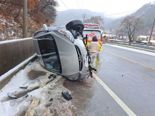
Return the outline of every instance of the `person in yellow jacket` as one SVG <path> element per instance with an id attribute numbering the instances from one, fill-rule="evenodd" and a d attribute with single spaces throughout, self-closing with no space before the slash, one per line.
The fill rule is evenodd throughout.
<path id="1" fill-rule="evenodd" d="M 102 45 L 98 40 L 96 36 L 95 36 L 91 39 L 93 40 L 89 43 L 88 47 L 91 57 L 91 63 L 94 68 L 97 68 L 97 64 L 99 61 L 99 52 L 101 51 L 102 47 Z"/>
<path id="2" fill-rule="evenodd" d="M 102 40 L 98 40 L 99 45 L 98 46 L 99 51 L 101 52 L 103 49 L 103 44 Z"/>

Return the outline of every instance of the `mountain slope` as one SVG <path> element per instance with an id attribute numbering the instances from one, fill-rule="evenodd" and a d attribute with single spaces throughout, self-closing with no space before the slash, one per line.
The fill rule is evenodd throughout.
<path id="1" fill-rule="evenodd" d="M 101 16 L 104 20 L 104 21 L 108 18 L 104 17 L 104 14 L 102 13 L 94 12 L 84 9 L 69 9 L 71 10 L 61 11 L 57 12 L 57 17 L 56 18 L 55 25 L 64 25 L 68 22 L 72 20 L 83 20 L 85 18 L 89 18 L 93 16 Z"/>
<path id="2" fill-rule="evenodd" d="M 143 29 L 142 33 L 147 34 L 149 34 L 149 32 L 152 26 L 154 18 L 155 18 L 155 4 L 150 3 L 146 4 L 143 6 L 138 10 L 132 14 L 129 15 L 140 18 L 142 20 L 143 24 L 144 25 L 142 31 Z M 118 28 L 119 28 L 120 25 L 122 20 L 125 18 L 123 17 L 121 18 L 119 18 L 111 22 L 108 26 L 108 28 L 116 30 Z"/>
<path id="3" fill-rule="evenodd" d="M 155 4 L 154 4 L 148 3 L 150 4 L 147 4 L 142 7 L 137 11 L 133 14 L 132 13 L 133 16 L 141 18 L 144 24 L 144 27 L 147 29 L 151 28 L 151 27 L 153 23 L 153 21 L 155 17 Z"/>
<path id="4" fill-rule="evenodd" d="M 93 16 L 101 16 L 104 20 L 104 26 L 105 30 L 115 30 L 119 27 L 121 23 L 124 18 L 125 17 L 121 17 L 116 19 L 109 18 L 103 15 L 105 14 L 102 13 L 94 12 L 84 9 L 71 9 L 73 10 L 68 10 L 59 12 L 58 11 L 57 16 L 55 24 L 58 25 L 63 25 L 65 24 L 71 20 L 78 19 L 83 20 L 84 16 L 85 18 L 89 18 Z M 138 10 L 132 14 L 129 14 L 136 17 L 139 17 L 142 21 L 144 25 L 143 33 L 149 34 L 148 33 L 152 26 L 154 18 L 155 18 L 155 4 L 153 3 L 148 3 L 143 6 Z"/>

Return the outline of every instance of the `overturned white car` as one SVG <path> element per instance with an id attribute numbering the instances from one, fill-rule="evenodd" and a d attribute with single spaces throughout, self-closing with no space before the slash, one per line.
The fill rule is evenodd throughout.
<path id="1" fill-rule="evenodd" d="M 91 75 L 91 71 L 92 69 L 90 65 L 91 59 L 90 59 L 88 50 L 87 50 L 85 45 L 84 42 L 83 32 L 84 26 L 82 22 L 78 20 L 76 20 L 69 22 L 66 26 L 66 28 L 57 28 L 53 29 L 47 28 L 43 30 L 39 31 L 34 34 L 34 42 L 37 54 L 40 60 L 40 64 L 46 69 L 49 71 L 54 72 L 63 76 L 70 80 L 82 80 L 89 77 Z"/>

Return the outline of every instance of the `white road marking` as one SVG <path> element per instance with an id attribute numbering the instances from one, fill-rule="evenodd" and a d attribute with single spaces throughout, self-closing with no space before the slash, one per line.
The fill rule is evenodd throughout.
<path id="1" fill-rule="evenodd" d="M 99 84 L 106 90 L 109 94 L 116 102 L 129 116 L 136 116 L 136 115 L 124 102 L 111 90 L 99 77 L 95 74 L 93 74 L 94 77 Z"/>
<path id="2" fill-rule="evenodd" d="M 148 55 L 155 56 L 155 53 L 150 52 L 142 50 L 135 49 L 133 48 L 129 48 L 116 45 L 105 44 L 108 46 L 115 47 L 116 48 L 125 49 L 126 50 L 135 52 L 144 54 Z"/>

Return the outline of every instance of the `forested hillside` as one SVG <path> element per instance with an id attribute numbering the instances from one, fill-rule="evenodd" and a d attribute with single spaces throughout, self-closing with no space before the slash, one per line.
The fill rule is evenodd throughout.
<path id="1" fill-rule="evenodd" d="M 23 6 L 24 0 L 0 0 L 0 40 L 17 38 L 22 37 L 23 18 Z M 57 5 L 55 1 L 53 0 L 27 0 L 28 2 L 28 35 L 31 36 L 31 34 L 42 26 L 42 24 L 46 23 L 49 24 L 53 23 L 55 21 L 56 13 L 55 6 Z"/>

